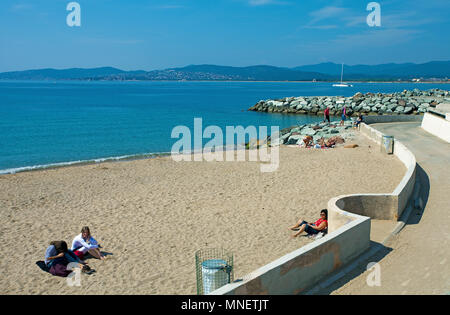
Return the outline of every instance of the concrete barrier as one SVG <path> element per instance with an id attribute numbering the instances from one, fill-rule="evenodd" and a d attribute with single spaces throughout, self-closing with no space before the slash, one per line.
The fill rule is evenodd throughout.
<path id="1" fill-rule="evenodd" d="M 396 139 L 394 139 L 394 149 L 393 153 L 405 166 L 407 170 L 401 181 L 392 194 L 362 194 L 342 197 L 343 209 L 349 208 L 355 213 L 368 216 L 374 219 L 391 220 L 398 220 L 402 213 L 414 189 L 416 168 L 416 160 L 412 152 L 407 149 L 405 145 Z M 383 134 L 379 131 L 366 124 L 361 124 L 360 132 L 367 137 L 381 146 Z"/>
<path id="2" fill-rule="evenodd" d="M 423 117 L 423 115 L 368 115 L 364 116 L 364 122 L 368 124 L 380 123 L 401 122 L 418 122 L 422 121 Z"/>
<path id="3" fill-rule="evenodd" d="M 445 118 L 440 117 L 437 115 L 430 113 L 425 113 L 422 123 L 421 127 L 426 131 L 442 139 L 448 143 L 450 143 L 450 121 L 446 119 L 450 115 L 447 113 L 445 113 Z"/>
<path id="4" fill-rule="evenodd" d="M 348 213 L 354 220 L 343 226 L 335 232 L 331 232 L 325 237 L 307 245 L 278 259 L 271 263 L 260 268 L 244 278 L 243 281 L 229 284 L 211 293 L 213 295 L 256 295 L 265 294 L 269 295 L 292 294 L 300 294 L 307 290 L 310 286 L 318 282 L 326 275 L 338 269 L 342 266 L 348 263 L 368 249 L 370 244 L 370 218 L 356 216 Z"/>
<path id="5" fill-rule="evenodd" d="M 398 220 L 403 212 L 410 197 L 414 190 L 416 170 L 416 160 L 414 155 L 399 141 L 394 138 L 394 149 L 393 154 L 406 166 L 406 172 L 404 176 L 393 192 L 389 194 L 361 194 L 345 195 L 333 198 L 328 202 L 328 212 L 330 217 L 329 224 L 329 230 L 334 231 L 338 229 L 352 218 L 347 215 L 348 212 L 359 215 L 381 220 Z M 360 129 L 361 133 L 376 143 L 381 146 L 382 142 L 383 133 L 371 127 L 367 123 L 362 123 Z M 392 116 L 378 116 L 381 117 L 387 117 L 386 122 L 392 122 Z M 378 118 L 377 122 L 381 122 Z"/>
<path id="6" fill-rule="evenodd" d="M 300 294 L 317 284 L 328 275 L 334 272 L 366 251 L 370 246 L 370 237 L 371 219 L 398 220 L 408 200 L 413 192 L 415 182 L 416 160 L 414 156 L 401 142 L 394 140 L 394 153 L 403 163 L 407 169 L 406 173 L 394 192 L 385 194 L 356 194 L 339 196 L 331 199 L 328 203 L 329 232 L 326 236 L 284 256 L 256 270 L 239 281 L 229 284 L 211 293 L 211 295 L 253 295 L 266 294 L 270 295 L 283 294 Z M 381 145 L 383 134 L 363 122 L 360 129 L 362 134 Z M 393 118 L 386 118 L 391 123 Z M 376 116 L 380 117 L 392 117 L 390 116 Z"/>

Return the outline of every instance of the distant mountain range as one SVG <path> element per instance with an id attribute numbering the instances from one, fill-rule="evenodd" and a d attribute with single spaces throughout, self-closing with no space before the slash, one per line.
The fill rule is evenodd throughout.
<path id="1" fill-rule="evenodd" d="M 74 68 L 61 70 L 49 69 L 30 70 L 0 73 L 0 80 L 133 80 L 202 80 L 217 81 L 221 80 L 240 81 L 331 81 L 340 80 L 341 64 L 325 63 L 288 68 L 263 65 L 243 67 L 237 67 L 210 65 L 192 65 L 180 68 L 171 68 L 163 70 L 146 71 L 142 70 L 134 71 L 126 71 L 110 67 L 95 68 L 89 69 Z M 379 81 L 410 80 L 414 78 L 430 79 L 435 78 L 445 79 L 450 77 L 450 61 L 434 61 L 420 64 L 409 63 L 397 64 L 393 63 L 377 65 L 362 65 L 344 66 L 344 81 Z"/>
<path id="2" fill-rule="evenodd" d="M 376 65 L 364 65 L 344 66 L 344 75 L 346 79 L 362 79 L 379 78 L 400 79 L 425 78 L 443 78 L 450 77 L 450 61 L 433 61 L 427 63 L 419 64 L 409 63 L 397 64 L 393 63 Z M 301 71 L 312 71 L 336 76 L 340 75 L 342 65 L 333 63 L 322 63 L 314 65 L 296 67 L 292 70 Z"/>

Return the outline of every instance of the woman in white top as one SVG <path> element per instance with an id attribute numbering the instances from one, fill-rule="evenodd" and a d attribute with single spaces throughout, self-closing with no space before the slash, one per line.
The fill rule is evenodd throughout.
<path id="1" fill-rule="evenodd" d="M 105 259 L 105 256 L 100 252 L 98 243 L 91 235 L 89 227 L 85 226 L 82 229 L 80 234 L 74 238 L 71 249 L 74 253 L 76 255 L 82 260 L 87 252 L 94 257 L 101 260 Z"/>

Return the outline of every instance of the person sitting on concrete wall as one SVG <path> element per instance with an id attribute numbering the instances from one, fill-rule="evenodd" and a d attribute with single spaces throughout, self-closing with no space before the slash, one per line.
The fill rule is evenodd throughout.
<path id="1" fill-rule="evenodd" d="M 356 122 L 354 126 L 354 128 L 359 129 L 361 123 L 364 122 L 364 119 L 362 114 L 359 114 Z"/>

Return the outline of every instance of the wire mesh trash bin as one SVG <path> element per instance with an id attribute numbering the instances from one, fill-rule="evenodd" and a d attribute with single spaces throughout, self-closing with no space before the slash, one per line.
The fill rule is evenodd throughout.
<path id="1" fill-rule="evenodd" d="M 217 289 L 233 281 L 233 255 L 222 249 L 204 249 L 196 252 L 196 262 L 197 284 L 197 294 L 201 295 L 208 294 Z"/>
<path id="2" fill-rule="evenodd" d="M 393 154 L 394 138 L 395 137 L 391 136 L 383 135 L 382 140 L 381 147 L 381 151 L 384 153 L 389 154 Z"/>

